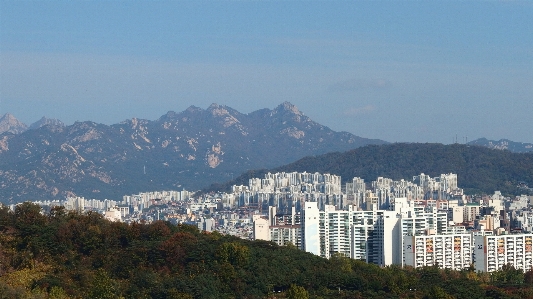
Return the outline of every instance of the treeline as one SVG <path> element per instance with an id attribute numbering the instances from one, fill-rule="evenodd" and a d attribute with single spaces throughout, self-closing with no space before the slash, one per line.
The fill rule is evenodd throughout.
<path id="1" fill-rule="evenodd" d="M 507 195 L 532 194 L 528 190 L 517 188 L 518 183 L 524 182 L 533 188 L 533 153 L 513 153 L 508 151 L 491 149 L 484 147 L 459 144 L 446 145 L 440 144 L 402 143 L 383 145 L 370 145 L 342 153 L 331 153 L 318 156 L 307 157 L 290 164 L 269 170 L 257 170 L 246 172 L 234 180 L 225 184 L 212 185 L 203 192 L 220 191 L 230 191 L 232 185 L 248 184 L 248 179 L 254 177 L 263 178 L 265 173 L 303 171 L 311 172 L 330 173 L 342 176 L 343 182 L 350 180 L 354 177 L 360 177 L 369 183 L 380 176 L 398 180 L 403 179 L 411 181 L 413 176 L 424 173 L 433 177 L 448 173 L 457 173 L 459 187 L 464 188 L 467 194 L 492 194 L 496 189 Z"/>
<path id="2" fill-rule="evenodd" d="M 0 209 L 0 298 L 233 298 L 496 298 L 533 298 L 533 272 L 524 273 L 509 267 L 493 274 L 477 273 L 470 269 L 460 271 L 442 270 L 435 267 L 416 268 L 380 267 L 360 261 L 338 256 L 327 260 L 299 250 L 291 246 L 281 247 L 266 241 L 248 241 L 215 233 L 201 233 L 194 226 L 176 225 L 161 221 L 150 224 L 109 222 L 96 213 L 81 214 L 56 208 L 45 214 L 36 205 L 24 203 L 11 212 L 4 207 Z"/>

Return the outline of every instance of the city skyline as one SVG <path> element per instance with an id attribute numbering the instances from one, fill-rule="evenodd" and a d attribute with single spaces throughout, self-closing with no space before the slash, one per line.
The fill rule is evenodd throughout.
<path id="1" fill-rule="evenodd" d="M 44 116 L 59 119 L 67 124 L 88 120 L 106 124 L 114 124 L 133 117 L 154 120 L 169 111 L 182 111 L 192 105 L 205 109 L 212 103 L 226 105 L 244 113 L 266 108 L 271 109 L 285 101 L 291 102 L 312 119 L 337 131 L 346 131 L 362 137 L 382 139 L 391 142 L 429 142 L 452 143 L 455 137 L 471 140 L 483 137 L 533 143 L 531 135 L 533 102 L 533 3 L 521 1 L 421 3 L 417 2 L 193 2 L 32 2 L 0 1 L 0 114 L 9 113 L 29 125 Z"/>

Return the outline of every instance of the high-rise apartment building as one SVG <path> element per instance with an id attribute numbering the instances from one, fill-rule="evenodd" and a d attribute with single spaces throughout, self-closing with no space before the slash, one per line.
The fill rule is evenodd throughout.
<path id="1" fill-rule="evenodd" d="M 521 269 L 525 271 L 533 269 L 533 255 L 532 248 L 533 234 L 510 234 L 512 235 L 482 236 L 475 236 L 474 241 L 475 245 L 474 250 L 474 258 L 475 268 L 480 271 L 489 272 L 497 271 L 505 265 L 510 265 L 517 269 Z"/>
<path id="2" fill-rule="evenodd" d="M 472 263 L 473 236 L 469 233 L 461 234 L 439 235 L 403 236 L 403 265 L 418 267 L 437 265 L 441 267 L 456 270 L 461 270 L 469 267 Z"/>
<path id="3" fill-rule="evenodd" d="M 297 213 L 295 207 L 292 207 L 290 213 L 277 213 L 277 207 L 269 207 L 269 228 L 270 240 L 281 246 L 291 244 L 301 248 L 301 218 L 299 213 Z"/>
<path id="4" fill-rule="evenodd" d="M 388 265 L 400 262 L 399 254 L 400 236 L 398 217 L 397 212 L 384 210 L 364 211 L 355 211 L 351 206 L 346 210 L 336 210 L 334 206 L 327 205 L 320 211 L 316 202 L 306 202 L 303 214 L 302 242 L 304 250 L 326 258 L 339 254 L 349 257 L 381 265 Z"/>

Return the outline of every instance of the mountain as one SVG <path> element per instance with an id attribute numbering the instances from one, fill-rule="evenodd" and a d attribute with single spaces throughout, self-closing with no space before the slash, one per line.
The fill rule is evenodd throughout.
<path id="1" fill-rule="evenodd" d="M 23 132 L 27 130 L 28 126 L 18 120 L 12 115 L 8 113 L 7 113 L 0 118 L 0 134 L 1 134 L 6 132 L 14 134 L 18 134 Z"/>
<path id="2" fill-rule="evenodd" d="M 63 127 L 65 124 L 59 120 L 55 119 L 51 119 L 44 117 L 29 126 L 29 127 L 25 124 L 21 122 L 12 115 L 8 113 L 0 118 L 0 134 L 8 132 L 14 134 L 19 134 L 24 132 L 28 130 L 34 130 L 47 125 Z"/>
<path id="3" fill-rule="evenodd" d="M 226 191 L 230 190 L 232 185 L 247 185 L 250 178 L 257 177 L 262 177 L 269 172 L 315 172 L 336 174 L 342 177 L 343 183 L 355 177 L 361 177 L 368 183 L 375 180 L 380 176 L 398 180 L 402 179 L 412 180 L 413 176 L 424 173 L 434 177 L 447 173 L 456 173 L 458 177 L 458 185 L 470 194 L 477 193 L 492 194 L 496 189 L 507 195 L 517 195 L 529 192 L 524 186 L 533 187 L 533 153 L 515 153 L 487 148 L 480 146 L 472 146 L 459 144 L 445 145 L 439 144 L 399 143 L 384 145 L 370 145 L 351 150 L 343 153 L 332 153 L 311 157 L 306 157 L 292 163 L 274 168 L 249 171 L 222 185 L 213 185 L 202 192 L 209 192 L 222 190 Z"/>
<path id="4" fill-rule="evenodd" d="M 506 139 L 501 139 L 497 141 L 491 140 L 485 138 L 481 138 L 467 143 L 471 145 L 476 145 L 483 146 L 494 149 L 507 150 L 517 153 L 528 152 L 533 152 L 533 144 L 530 143 L 516 142 Z"/>
<path id="5" fill-rule="evenodd" d="M 51 119 L 44 117 L 41 118 L 41 119 L 34 123 L 29 126 L 29 129 L 37 129 L 43 126 L 49 125 L 51 126 L 55 126 L 64 127 L 65 125 L 63 122 L 57 119 Z"/>
<path id="6" fill-rule="evenodd" d="M 193 106 L 179 113 L 170 111 L 155 121 L 134 118 L 111 126 L 89 122 L 77 122 L 69 126 L 44 126 L 15 135 L 6 133 L 0 135 L 0 199 L 4 202 L 16 202 L 25 200 L 58 199 L 74 195 L 100 199 L 121 199 L 123 195 L 144 191 L 178 189 L 195 190 L 216 182 L 222 183 L 249 169 L 270 168 L 289 163 L 305 156 L 316 155 L 334 151 L 344 151 L 369 144 L 385 144 L 382 140 L 365 139 L 346 132 L 336 132 L 311 120 L 290 103 L 286 102 L 272 110 L 264 109 L 247 114 L 243 114 L 227 106 L 212 104 L 206 110 Z"/>

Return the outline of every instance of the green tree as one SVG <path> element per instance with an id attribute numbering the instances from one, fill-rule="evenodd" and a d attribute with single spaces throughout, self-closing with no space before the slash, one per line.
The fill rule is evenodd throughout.
<path id="1" fill-rule="evenodd" d="M 15 226 L 20 232 L 24 236 L 32 235 L 40 231 L 47 221 L 47 217 L 40 213 L 42 210 L 40 206 L 29 202 L 25 202 L 16 206 L 14 215 L 15 217 Z"/>
<path id="2" fill-rule="evenodd" d="M 0 232 L 4 231 L 11 223 L 12 214 L 7 206 L 2 206 L 4 205 L 0 204 Z"/>
<path id="3" fill-rule="evenodd" d="M 428 299 L 452 299 L 453 297 L 446 293 L 441 287 L 437 286 L 433 286 L 429 291 L 429 293 L 423 298 Z"/>
<path id="4" fill-rule="evenodd" d="M 174 288 L 173 288 L 168 291 L 167 298 L 172 299 L 193 299 L 192 295 L 186 293 L 180 292 Z"/>
<path id="5" fill-rule="evenodd" d="M 503 265 L 501 269 L 492 273 L 491 278 L 492 282 L 497 285 L 518 285 L 523 284 L 524 280 L 524 273 L 522 270 L 514 268 L 512 265 L 508 264 L 507 265 Z"/>
<path id="6" fill-rule="evenodd" d="M 116 293 L 117 293 L 116 285 L 114 280 L 110 278 L 106 271 L 102 269 L 98 269 L 96 273 L 92 283 L 92 287 L 90 290 L 88 298 L 95 299 L 114 299 L 118 297 Z"/>
<path id="7" fill-rule="evenodd" d="M 524 282 L 529 285 L 533 285 L 533 269 L 529 269 L 531 270 L 526 271 L 524 275 Z"/>
<path id="8" fill-rule="evenodd" d="M 65 291 L 61 287 L 55 286 L 53 286 L 50 290 L 48 298 L 51 299 L 67 299 L 69 298 Z"/>
<path id="9" fill-rule="evenodd" d="M 341 271 L 346 272 L 352 272 L 352 259 L 351 259 L 345 255 L 337 252 L 333 254 L 330 260 L 334 265 L 337 268 Z"/>
<path id="10" fill-rule="evenodd" d="M 287 299 L 307 299 L 309 298 L 309 294 L 307 290 L 304 288 L 300 286 L 294 285 L 296 284 L 291 284 L 291 285 L 287 292 Z"/>
<path id="11" fill-rule="evenodd" d="M 240 244 L 236 242 L 226 242 L 221 245 L 216 252 L 217 256 L 221 262 L 227 262 L 235 266 L 243 266 L 247 264 L 249 259 L 250 252 L 248 247 Z"/>

